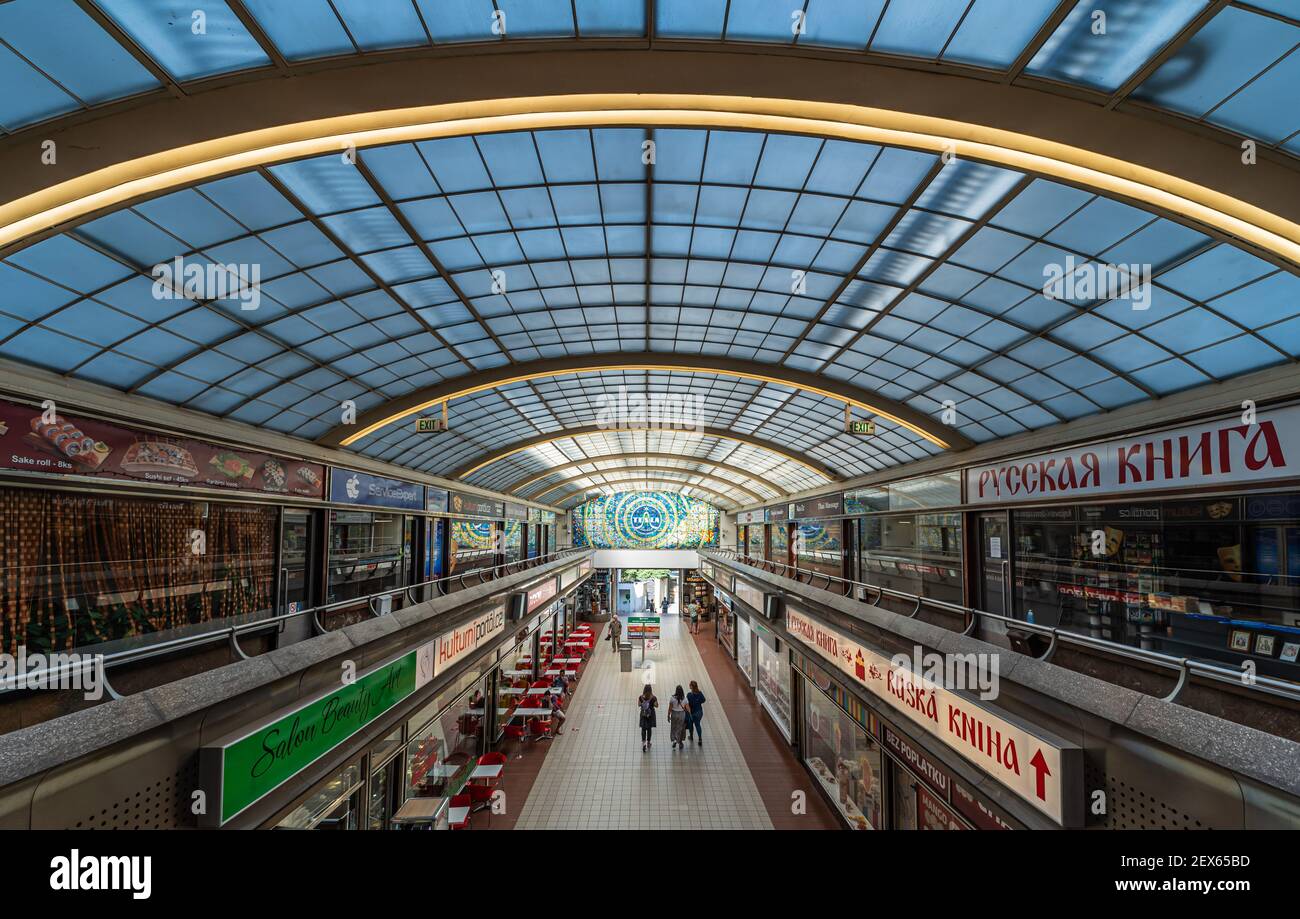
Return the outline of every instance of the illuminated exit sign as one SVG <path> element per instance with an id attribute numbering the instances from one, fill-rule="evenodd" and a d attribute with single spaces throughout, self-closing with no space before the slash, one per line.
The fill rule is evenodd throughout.
<path id="1" fill-rule="evenodd" d="M 447 431 L 447 423 L 445 419 L 440 417 L 423 417 L 416 419 L 416 433 L 438 433 Z"/>
<path id="2" fill-rule="evenodd" d="M 859 436 L 870 436 L 875 434 L 875 426 L 874 421 L 864 420 L 853 420 L 851 419 L 846 422 L 846 433 Z"/>

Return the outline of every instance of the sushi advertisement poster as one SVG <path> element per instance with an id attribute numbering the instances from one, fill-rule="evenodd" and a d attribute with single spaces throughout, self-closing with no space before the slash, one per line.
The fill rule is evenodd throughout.
<path id="1" fill-rule="evenodd" d="M 322 498 L 324 483 L 324 466 L 242 449 L 233 449 L 200 441 L 119 427 L 105 422 L 0 400 L 0 467 L 36 473 L 85 476 Z"/>

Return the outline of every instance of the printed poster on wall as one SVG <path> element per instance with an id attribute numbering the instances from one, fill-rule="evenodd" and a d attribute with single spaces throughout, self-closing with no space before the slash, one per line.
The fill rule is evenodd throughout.
<path id="1" fill-rule="evenodd" d="M 58 413 L 0 400 L 0 468 L 53 475 L 73 475 L 162 484 L 186 485 L 236 491 L 289 495 L 317 499 L 323 497 L 325 466 L 250 450 L 225 447 L 197 440 L 131 429 L 77 415 Z"/>

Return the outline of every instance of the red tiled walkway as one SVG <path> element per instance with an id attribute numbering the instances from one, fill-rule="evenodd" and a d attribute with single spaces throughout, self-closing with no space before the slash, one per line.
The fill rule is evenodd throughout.
<path id="1" fill-rule="evenodd" d="M 842 829 L 843 825 L 826 801 L 768 714 L 764 711 L 736 664 L 716 640 L 713 622 L 702 622 L 694 638 L 697 650 L 715 687 L 716 699 L 727 718 L 775 829 Z M 792 814 L 792 792 L 803 791 L 807 805 L 805 814 Z M 716 705 L 709 714 L 717 716 L 719 709 Z"/>

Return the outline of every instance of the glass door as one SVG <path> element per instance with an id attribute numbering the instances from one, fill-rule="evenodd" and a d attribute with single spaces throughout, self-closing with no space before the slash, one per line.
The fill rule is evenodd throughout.
<path id="1" fill-rule="evenodd" d="M 312 511 L 294 508 L 285 508 L 282 515 L 281 528 L 281 566 L 278 583 L 278 608 L 281 613 L 292 612 L 307 608 L 310 604 L 311 586 L 314 580 L 314 565 L 316 553 L 313 536 Z"/>
<path id="2" fill-rule="evenodd" d="M 981 566 L 979 608 L 990 613 L 1010 616 L 1012 607 L 1011 595 L 1010 546 L 1008 516 L 1006 512 L 981 514 L 979 527 Z"/>

